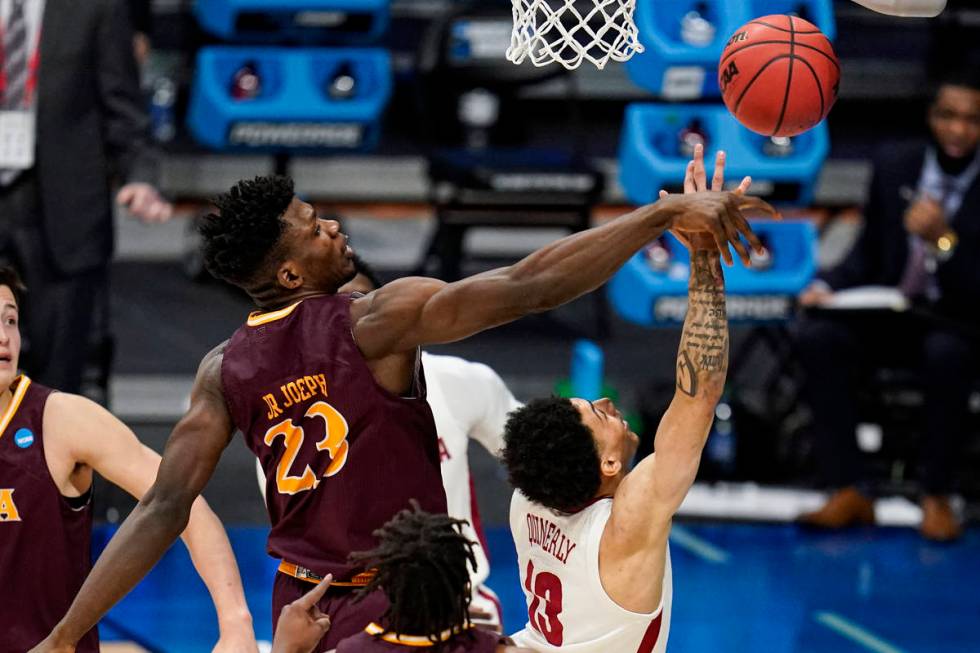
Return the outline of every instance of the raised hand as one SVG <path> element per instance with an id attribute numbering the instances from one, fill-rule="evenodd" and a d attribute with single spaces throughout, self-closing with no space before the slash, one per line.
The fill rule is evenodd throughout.
<path id="1" fill-rule="evenodd" d="M 734 191 L 723 191 L 725 158 L 724 152 L 718 152 L 710 190 L 708 186 L 703 157 L 703 146 L 697 145 L 694 158 L 688 165 L 685 173 L 684 196 L 670 196 L 661 190 L 660 198 L 684 202 L 684 209 L 674 221 L 670 231 L 689 248 L 717 250 L 728 265 L 732 265 L 733 261 L 729 248 L 729 242 L 745 264 L 750 266 L 750 257 L 742 237 L 759 253 L 764 248 L 746 221 L 742 211 L 757 211 L 778 218 L 780 214 L 770 205 L 761 199 L 744 195 L 752 183 L 747 176 Z"/>

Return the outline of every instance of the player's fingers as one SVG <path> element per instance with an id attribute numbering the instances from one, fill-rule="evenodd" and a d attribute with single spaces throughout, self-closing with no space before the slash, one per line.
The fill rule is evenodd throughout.
<path id="1" fill-rule="evenodd" d="M 717 223 L 712 225 L 711 231 L 720 254 L 727 265 L 733 265 L 733 261 L 731 253 L 728 246 L 728 239 L 723 229 Z"/>
<path id="2" fill-rule="evenodd" d="M 697 192 L 698 191 L 702 191 L 707 189 L 706 174 L 704 163 L 704 150 L 703 145 L 699 144 L 695 146 L 694 155 L 694 179 Z"/>
<path id="3" fill-rule="evenodd" d="M 711 190 L 715 191 L 719 191 L 723 190 L 725 171 L 726 156 L 724 150 L 719 150 L 716 155 L 714 171 L 712 181 Z"/>
<path id="4" fill-rule="evenodd" d="M 737 188 L 733 192 L 737 195 L 744 196 L 750 188 L 752 183 L 752 180 L 750 176 L 745 176 Z"/>
<path id="5" fill-rule="evenodd" d="M 331 619 L 325 615 L 321 617 L 314 620 L 314 622 L 321 630 L 324 634 L 329 631 L 331 624 Z"/>
<path id="6" fill-rule="evenodd" d="M 738 223 L 737 209 L 729 209 L 727 218 L 724 222 L 725 231 L 729 241 L 736 251 L 742 261 L 746 266 L 750 266 L 750 258 L 749 253 L 739 234 Z"/>
<path id="7" fill-rule="evenodd" d="M 748 242 L 755 251 L 760 254 L 764 251 L 764 247 L 761 241 L 753 231 L 751 227 L 740 210 L 736 208 L 733 212 L 734 223 L 739 232 Z"/>
<path id="8" fill-rule="evenodd" d="M 311 590 L 296 600 L 296 603 L 301 606 L 304 610 L 308 610 L 319 602 L 329 587 L 333 577 L 332 574 L 329 574 Z"/>
<path id="9" fill-rule="evenodd" d="M 684 183 L 684 193 L 692 193 L 697 192 L 696 182 L 694 176 L 694 169 L 695 163 L 693 160 L 688 162 L 685 172 Z"/>
<path id="10" fill-rule="evenodd" d="M 663 199 L 667 197 L 669 193 L 665 190 L 660 190 L 659 193 L 659 199 Z"/>
<path id="11" fill-rule="evenodd" d="M 766 214 L 773 219 L 782 220 L 782 215 L 772 205 L 758 197 L 750 196 L 740 196 L 737 200 L 737 204 L 739 209 L 743 214 L 748 212 Z"/>

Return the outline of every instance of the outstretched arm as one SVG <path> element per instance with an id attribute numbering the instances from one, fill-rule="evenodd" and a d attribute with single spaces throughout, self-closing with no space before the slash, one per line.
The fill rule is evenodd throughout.
<path id="1" fill-rule="evenodd" d="M 222 396 L 220 374 L 223 346 L 207 355 L 201 363 L 192 393 L 190 409 L 176 426 L 167 444 L 156 480 L 110 542 L 80 590 L 67 614 L 47 639 L 33 651 L 73 651 L 75 643 L 102 618 L 104 614 L 140 581 L 187 526 L 194 502 L 209 479 L 233 432 L 233 426 Z"/>
<path id="2" fill-rule="evenodd" d="M 542 248 L 515 264 L 449 284 L 434 279 L 408 278 L 398 280 L 352 303 L 354 333 L 362 352 L 369 361 L 422 346 L 455 341 L 526 315 L 550 310 L 599 287 L 609 279 L 631 255 L 669 228 L 705 237 L 730 262 L 729 242 L 747 263 L 748 253 L 738 234 L 744 235 L 755 248 L 762 249 L 740 210 L 750 208 L 776 213 L 769 205 L 757 199 L 723 191 L 705 191 L 691 194 L 666 196 L 654 204 L 643 207 L 608 223 L 561 239 Z"/>
<path id="3" fill-rule="evenodd" d="M 138 499 L 144 496 L 156 478 L 161 459 L 159 455 L 141 443 L 129 428 L 104 408 L 86 398 L 65 393 L 55 393 L 49 401 L 45 413 L 45 432 L 58 438 L 59 449 L 69 452 L 73 461 L 87 465 L 111 482 Z M 212 597 L 216 609 L 221 637 L 216 650 L 234 652 L 257 652 L 250 612 L 245 599 L 237 565 L 227 536 L 217 517 L 202 497 L 198 497 L 193 503 L 187 528 L 181 536 L 188 548 L 194 565 Z"/>
<path id="4" fill-rule="evenodd" d="M 657 430 L 653 453 L 640 462 L 625 478 L 615 493 L 611 517 L 606 526 L 600 548 L 600 564 L 604 583 L 610 590 L 610 596 L 624 607 L 638 611 L 652 611 L 659 603 L 665 560 L 666 544 L 672 518 L 694 481 L 715 408 L 724 387 L 728 364 L 729 342 L 723 274 L 718 253 L 705 248 L 707 244 L 699 235 L 680 234 L 691 251 L 691 267 L 689 281 L 689 307 L 683 327 L 676 363 L 676 388 L 674 396 Z M 704 182 L 703 158 L 697 156 L 689 167 L 685 185 L 686 191 Z M 724 155 L 719 152 L 713 184 L 720 188 L 723 179 Z M 751 181 L 746 178 L 737 192 L 744 192 Z"/>

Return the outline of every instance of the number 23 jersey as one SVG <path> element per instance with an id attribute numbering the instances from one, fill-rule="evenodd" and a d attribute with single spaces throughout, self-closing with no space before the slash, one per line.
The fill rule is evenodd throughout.
<path id="1" fill-rule="evenodd" d="M 613 498 L 600 498 L 576 513 L 556 512 L 530 501 L 519 492 L 515 492 L 511 501 L 510 524 L 517 553 L 519 569 L 528 609 L 528 624 L 512 636 L 516 644 L 540 651 L 623 653 L 664 653 L 667 644 L 672 596 L 672 581 L 669 548 L 665 563 L 661 607 L 648 614 L 632 612 L 619 606 L 605 592 L 599 576 L 599 550 L 601 537 L 612 510 Z"/>

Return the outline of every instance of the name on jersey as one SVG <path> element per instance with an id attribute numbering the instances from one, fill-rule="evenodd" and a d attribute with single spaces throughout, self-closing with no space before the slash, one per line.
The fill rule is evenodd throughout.
<path id="1" fill-rule="evenodd" d="M 262 396 L 268 409 L 267 419 L 271 420 L 282 415 L 285 409 L 318 396 L 328 397 L 326 378 L 324 374 L 312 374 L 298 377 L 280 386 L 278 399 L 275 393 L 268 393 Z"/>
<path id="2" fill-rule="evenodd" d="M 548 520 L 533 514 L 527 514 L 528 537 L 531 544 L 539 546 L 542 550 L 552 555 L 565 565 L 569 556 L 577 545 L 568 538 L 557 525 Z"/>

